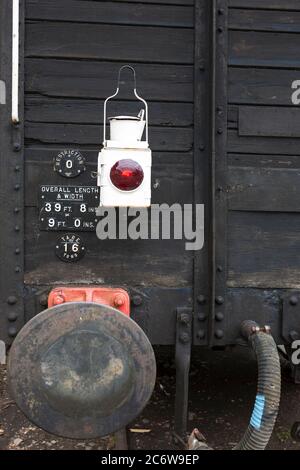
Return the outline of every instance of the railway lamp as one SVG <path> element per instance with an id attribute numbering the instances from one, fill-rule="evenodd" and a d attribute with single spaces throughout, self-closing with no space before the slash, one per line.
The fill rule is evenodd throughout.
<path id="1" fill-rule="evenodd" d="M 118 83 L 116 92 L 105 100 L 104 105 L 104 116 L 103 147 L 98 156 L 98 185 L 100 188 L 100 206 L 109 207 L 149 207 L 151 203 L 151 171 L 152 157 L 148 141 L 148 106 L 146 101 L 138 95 L 136 88 L 136 74 L 133 67 L 127 65 L 120 68 L 118 78 Z M 139 112 L 138 116 L 127 116 L 122 115 L 109 118 L 110 130 L 110 140 L 106 139 L 107 107 L 107 102 L 117 96 L 119 92 L 121 72 L 127 68 L 133 72 L 134 80 L 134 94 L 137 99 L 143 103 L 143 109 Z M 145 132 L 145 140 L 142 139 Z"/>

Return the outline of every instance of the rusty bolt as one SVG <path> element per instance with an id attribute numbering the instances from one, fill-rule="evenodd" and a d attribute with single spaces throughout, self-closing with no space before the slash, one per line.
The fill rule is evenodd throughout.
<path id="1" fill-rule="evenodd" d="M 134 295 L 131 300 L 132 300 L 132 304 L 135 306 L 139 306 L 141 305 L 143 301 L 141 296 L 139 295 Z"/>
<path id="2" fill-rule="evenodd" d="M 215 337 L 218 339 L 222 339 L 224 335 L 224 334 L 223 330 L 219 329 L 215 331 Z"/>
<path id="3" fill-rule="evenodd" d="M 224 319 L 224 314 L 221 312 L 217 312 L 215 315 L 215 319 L 219 322 L 223 321 Z"/>
<path id="4" fill-rule="evenodd" d="M 10 311 L 7 315 L 8 322 L 9 321 L 11 321 L 12 322 L 17 320 L 18 316 L 18 314 L 16 312 L 12 311 L 11 313 Z"/>
<path id="5" fill-rule="evenodd" d="M 296 306 L 298 303 L 298 297 L 295 295 L 294 295 L 290 297 L 289 302 L 291 305 Z"/>
<path id="6" fill-rule="evenodd" d="M 292 427 L 291 431 L 291 435 L 294 440 L 300 441 L 300 422 L 295 422 Z"/>
<path id="7" fill-rule="evenodd" d="M 185 344 L 189 342 L 190 339 L 189 334 L 185 333 L 183 333 L 179 336 L 181 337 L 179 338 L 181 342 Z"/>
<path id="8" fill-rule="evenodd" d="M 215 300 L 216 304 L 221 305 L 224 303 L 224 298 L 221 296 L 217 296 Z"/>
<path id="9" fill-rule="evenodd" d="M 7 302 L 9 305 L 13 305 L 17 303 L 17 298 L 14 296 L 10 296 L 7 298 Z"/>
<path id="10" fill-rule="evenodd" d="M 55 296 L 53 301 L 55 305 L 58 305 L 64 303 L 64 301 L 65 301 L 63 296 L 61 295 L 57 295 Z"/>
<path id="11" fill-rule="evenodd" d="M 119 307 L 123 306 L 125 302 L 124 297 L 123 295 L 116 295 L 114 299 L 114 303 L 115 307 L 119 308 Z"/>

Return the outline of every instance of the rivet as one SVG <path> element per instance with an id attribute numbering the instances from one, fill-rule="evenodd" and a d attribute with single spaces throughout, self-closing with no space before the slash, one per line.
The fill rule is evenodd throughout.
<path id="1" fill-rule="evenodd" d="M 17 192 L 20 188 L 20 184 L 16 184 L 14 187 L 14 188 Z"/>
<path id="2" fill-rule="evenodd" d="M 114 305 L 117 307 L 121 307 L 123 304 L 124 306 L 125 300 L 123 295 L 116 295 L 116 297 L 114 299 Z"/>
<path id="3" fill-rule="evenodd" d="M 225 9 L 222 8 L 218 9 L 218 13 L 219 15 L 223 15 L 224 14 L 224 10 Z"/>
<path id="4" fill-rule="evenodd" d="M 215 315 L 215 319 L 220 322 L 224 320 L 224 314 L 221 312 L 217 312 Z"/>
<path id="5" fill-rule="evenodd" d="M 18 314 L 16 312 L 12 311 L 11 313 L 10 311 L 7 315 L 8 322 L 9 321 L 11 321 L 12 322 L 17 320 L 18 316 Z"/>
<path id="6" fill-rule="evenodd" d="M 48 296 L 45 294 L 44 294 L 40 296 L 39 301 L 40 305 L 44 307 L 46 307 L 48 304 Z"/>
<path id="7" fill-rule="evenodd" d="M 17 224 L 14 229 L 17 233 L 18 232 L 20 231 L 20 228 Z"/>
<path id="8" fill-rule="evenodd" d="M 18 248 L 15 249 L 15 254 L 18 254 L 16 255 L 20 254 L 20 249 Z"/>
<path id="9" fill-rule="evenodd" d="M 187 343 L 188 343 L 190 339 L 189 334 L 185 333 L 182 333 L 179 338 L 181 342 L 186 344 Z"/>
<path id="10" fill-rule="evenodd" d="M 205 336 L 205 331 L 203 330 L 198 330 L 197 335 L 197 336 L 199 339 L 203 339 Z"/>
<path id="11" fill-rule="evenodd" d="M 295 295 L 294 295 L 290 297 L 289 302 L 291 305 L 296 306 L 298 303 L 298 297 Z"/>
<path id="12" fill-rule="evenodd" d="M 16 143 L 13 145 L 14 151 L 20 151 L 21 149 L 21 145 L 17 143 Z"/>
<path id="13" fill-rule="evenodd" d="M 8 329 L 8 335 L 11 337 L 15 337 L 17 333 L 17 330 L 15 326 L 10 326 Z"/>
<path id="14" fill-rule="evenodd" d="M 294 341 L 298 340 L 300 336 L 298 332 L 294 330 L 292 331 L 291 332 L 290 330 L 289 335 L 292 341 Z"/>
<path id="15" fill-rule="evenodd" d="M 222 128 L 218 128 L 217 132 L 218 134 L 222 134 L 223 133 L 223 129 Z"/>
<path id="16" fill-rule="evenodd" d="M 10 296 L 7 298 L 7 302 L 9 305 L 13 305 L 17 303 L 17 298 L 14 296 Z"/>
<path id="17" fill-rule="evenodd" d="M 15 166 L 15 170 L 16 172 L 20 171 L 21 167 L 18 165 Z"/>
<path id="18" fill-rule="evenodd" d="M 188 325 L 189 323 L 189 315 L 187 314 L 181 314 L 180 317 L 180 322 L 183 324 Z"/>
<path id="19" fill-rule="evenodd" d="M 65 300 L 63 296 L 59 295 L 56 295 L 53 300 L 53 302 L 55 305 L 59 305 L 63 303 L 64 303 Z"/>
<path id="20" fill-rule="evenodd" d="M 19 207 L 15 207 L 14 210 L 15 213 L 19 213 L 20 212 L 20 208 Z"/>
<path id="21" fill-rule="evenodd" d="M 131 300 L 133 305 L 135 306 L 139 306 L 141 305 L 143 301 L 141 296 L 139 295 L 134 295 Z"/>
<path id="22" fill-rule="evenodd" d="M 224 335 L 224 334 L 223 330 L 219 329 L 215 331 L 215 337 L 218 339 L 222 339 Z"/>
<path id="23" fill-rule="evenodd" d="M 222 305 L 224 302 L 224 298 L 221 296 L 217 296 L 219 297 L 216 297 L 215 301 L 218 305 Z"/>
<path id="24" fill-rule="evenodd" d="M 205 145 L 204 144 L 200 144 L 199 148 L 200 148 L 201 151 L 204 151 L 205 149 Z"/>
<path id="25" fill-rule="evenodd" d="M 218 28 L 218 32 L 221 33 L 224 31 L 223 27 L 221 26 L 219 27 Z"/>
<path id="26" fill-rule="evenodd" d="M 205 304 L 206 300 L 206 297 L 205 296 L 200 294 L 201 295 L 197 296 L 197 302 L 200 304 Z"/>
<path id="27" fill-rule="evenodd" d="M 21 272 L 21 268 L 18 266 L 15 267 L 15 272 L 17 273 Z"/>
<path id="28" fill-rule="evenodd" d="M 206 320 L 207 316 L 206 314 L 201 312 L 201 314 L 200 312 L 197 316 L 198 320 L 202 322 Z"/>
<path id="29" fill-rule="evenodd" d="M 217 267 L 217 271 L 220 272 L 224 271 L 223 270 L 223 267 L 219 265 Z"/>

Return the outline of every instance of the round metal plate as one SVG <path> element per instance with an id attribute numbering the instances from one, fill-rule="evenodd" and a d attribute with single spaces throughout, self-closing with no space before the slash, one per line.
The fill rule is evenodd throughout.
<path id="1" fill-rule="evenodd" d="M 92 438 L 104 436 L 123 428 L 139 414 L 151 396 L 155 384 L 156 370 L 155 358 L 152 347 L 146 335 L 135 322 L 117 310 L 106 306 L 93 303 L 72 302 L 53 307 L 39 314 L 27 323 L 17 336 L 11 348 L 9 359 L 9 379 L 11 392 L 17 404 L 30 420 L 43 429 L 57 435 L 72 438 Z"/>

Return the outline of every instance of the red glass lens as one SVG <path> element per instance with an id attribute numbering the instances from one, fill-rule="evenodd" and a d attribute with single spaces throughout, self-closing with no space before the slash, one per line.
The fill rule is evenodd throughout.
<path id="1" fill-rule="evenodd" d="M 130 159 L 125 159 L 117 162 L 112 168 L 110 172 L 110 178 L 113 185 L 117 188 L 124 191 L 131 191 L 139 187 L 143 181 L 144 177 L 144 173 L 142 167 L 136 162 Z"/>

